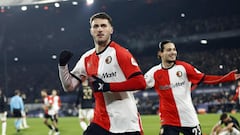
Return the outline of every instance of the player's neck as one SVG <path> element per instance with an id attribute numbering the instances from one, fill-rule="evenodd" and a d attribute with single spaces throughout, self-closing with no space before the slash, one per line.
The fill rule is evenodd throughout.
<path id="1" fill-rule="evenodd" d="M 96 53 L 100 53 L 105 50 L 106 47 L 110 44 L 111 40 L 109 39 L 108 41 L 100 43 L 95 43 L 95 45 Z"/>
<path id="2" fill-rule="evenodd" d="M 164 69 L 168 69 L 172 67 L 175 63 L 175 62 L 164 61 L 162 62 L 162 66 Z"/>

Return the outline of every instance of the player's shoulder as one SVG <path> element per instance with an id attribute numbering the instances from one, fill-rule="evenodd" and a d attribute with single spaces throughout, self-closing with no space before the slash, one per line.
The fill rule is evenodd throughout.
<path id="1" fill-rule="evenodd" d="M 81 57 L 86 57 L 94 53 L 95 52 L 95 48 L 93 48 L 89 50 L 84 53 Z"/>
<path id="2" fill-rule="evenodd" d="M 181 65 L 185 67 L 191 67 L 193 66 L 189 63 L 185 61 L 180 60 L 176 60 L 175 64 L 177 65 Z"/>
<path id="3" fill-rule="evenodd" d="M 129 52 L 127 48 L 124 47 L 118 43 L 114 41 L 111 41 L 110 45 L 108 46 L 111 47 L 118 51 L 124 51 Z"/>
<path id="4" fill-rule="evenodd" d="M 145 72 L 145 76 L 147 74 L 151 74 L 157 71 L 162 69 L 161 63 L 157 65 L 155 65 L 148 70 L 146 74 Z"/>

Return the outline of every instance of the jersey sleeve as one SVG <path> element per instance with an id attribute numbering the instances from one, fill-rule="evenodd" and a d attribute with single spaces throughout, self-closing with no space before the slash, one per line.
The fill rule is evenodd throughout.
<path id="1" fill-rule="evenodd" d="M 154 87 L 155 83 L 154 74 L 158 68 L 158 66 L 156 66 L 150 69 L 150 70 L 146 72 L 144 76 L 146 83 L 146 88 L 150 88 Z"/>
<path id="2" fill-rule="evenodd" d="M 216 84 L 226 82 L 235 81 L 235 74 L 237 71 L 235 70 L 233 71 L 232 71 L 227 74 L 222 76 L 212 75 L 206 75 L 203 80 L 203 83 L 208 84 Z"/>
<path id="3" fill-rule="evenodd" d="M 129 78 L 136 73 L 139 72 L 141 73 L 141 71 L 140 67 L 139 67 L 137 62 L 130 52 L 124 48 L 117 49 L 118 51 L 116 53 L 118 62 L 124 74 L 127 79 Z"/>
<path id="4" fill-rule="evenodd" d="M 203 78 L 204 77 L 204 73 L 200 72 L 198 69 L 191 65 L 187 63 L 183 62 L 183 64 L 186 70 L 187 74 L 187 76 L 190 82 L 192 82 L 192 84 L 199 84 Z"/>
<path id="5" fill-rule="evenodd" d="M 111 91 L 117 92 L 122 91 L 128 91 L 137 90 L 141 90 L 146 88 L 146 83 L 144 79 L 144 77 L 139 66 L 137 62 L 130 52 L 124 48 L 118 48 L 117 54 L 116 52 L 118 62 L 125 76 L 126 80 L 127 81 L 120 82 L 110 83 L 110 87 Z"/>

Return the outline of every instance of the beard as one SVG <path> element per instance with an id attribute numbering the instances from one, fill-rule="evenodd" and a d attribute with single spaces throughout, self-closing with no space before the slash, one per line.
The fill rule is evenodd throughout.
<path id="1" fill-rule="evenodd" d="M 103 41 L 97 41 L 97 44 L 101 46 L 105 46 L 107 44 L 107 40 Z"/>

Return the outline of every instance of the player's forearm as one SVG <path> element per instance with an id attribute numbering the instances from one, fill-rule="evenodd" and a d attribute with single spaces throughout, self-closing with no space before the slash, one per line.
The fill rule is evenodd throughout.
<path id="1" fill-rule="evenodd" d="M 138 75 L 134 77 L 127 80 L 128 81 L 114 83 L 110 83 L 110 87 L 111 91 L 115 92 L 126 91 L 142 90 L 144 90 L 146 87 L 146 83 L 144 78 L 143 75 Z"/>
<path id="2" fill-rule="evenodd" d="M 235 72 L 233 71 L 223 76 L 209 75 L 205 75 L 204 80 L 203 78 L 203 83 L 208 84 L 216 84 L 226 82 L 234 81 L 235 79 Z"/>
<path id="3" fill-rule="evenodd" d="M 67 65 L 65 66 L 58 66 L 59 70 L 59 75 L 61 82 L 61 83 L 63 87 L 64 91 L 72 91 L 76 88 L 79 83 L 79 81 L 72 77 L 72 76 L 69 72 Z"/>

